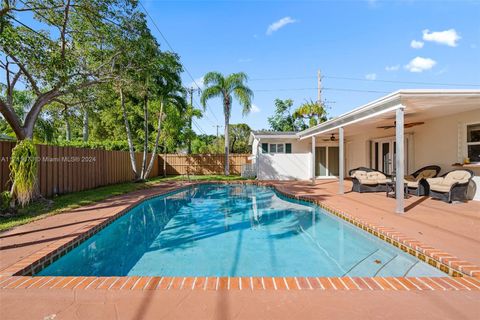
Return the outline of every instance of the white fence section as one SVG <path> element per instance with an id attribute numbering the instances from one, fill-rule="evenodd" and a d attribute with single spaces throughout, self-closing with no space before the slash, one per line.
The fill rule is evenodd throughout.
<path id="1" fill-rule="evenodd" d="M 241 177 L 251 179 L 256 177 L 257 176 L 256 165 L 255 163 L 246 163 L 248 164 L 243 164 L 241 168 Z"/>
<path id="2" fill-rule="evenodd" d="M 257 163 L 257 178 L 260 180 L 307 180 L 311 178 L 311 171 L 310 167 L 311 157 L 310 153 L 275 154 L 262 154 L 258 154 Z"/>

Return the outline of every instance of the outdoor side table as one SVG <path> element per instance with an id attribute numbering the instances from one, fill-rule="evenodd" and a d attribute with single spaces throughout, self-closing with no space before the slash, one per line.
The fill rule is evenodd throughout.
<path id="1" fill-rule="evenodd" d="M 396 182 L 394 181 L 390 182 L 387 182 L 386 185 L 386 197 L 395 198 L 396 198 Z M 410 196 L 408 193 L 408 185 L 405 181 L 403 184 L 404 192 L 404 198 L 406 199 L 410 197 Z"/>

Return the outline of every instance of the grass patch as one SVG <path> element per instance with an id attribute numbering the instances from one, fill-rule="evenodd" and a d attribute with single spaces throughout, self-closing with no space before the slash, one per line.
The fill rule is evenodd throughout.
<path id="1" fill-rule="evenodd" d="M 97 202 L 110 197 L 127 193 L 138 190 L 149 188 L 168 181 L 179 181 L 186 180 L 186 176 L 170 176 L 165 178 L 160 177 L 153 178 L 141 183 L 137 183 L 131 182 L 106 186 L 88 190 L 58 196 L 51 199 L 33 202 L 25 207 L 19 209 L 17 215 L 6 217 L 0 217 L 0 232 L 43 218 Z M 190 181 L 228 181 L 243 180 L 243 178 L 236 176 L 209 175 L 203 176 L 190 176 Z"/>

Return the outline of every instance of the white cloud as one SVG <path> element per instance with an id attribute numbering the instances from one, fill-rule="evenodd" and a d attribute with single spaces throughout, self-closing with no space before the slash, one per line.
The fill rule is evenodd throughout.
<path id="1" fill-rule="evenodd" d="M 246 63 L 251 62 L 254 60 L 250 58 L 241 58 L 237 60 L 239 61 L 237 62 L 242 63 Z"/>
<path id="2" fill-rule="evenodd" d="M 366 74 L 365 77 L 367 80 L 376 80 L 377 76 L 375 73 L 369 73 L 371 74 Z"/>
<path id="3" fill-rule="evenodd" d="M 400 65 L 393 65 L 391 66 L 387 66 L 386 65 L 385 70 L 389 72 L 395 71 L 398 71 L 400 69 Z"/>
<path id="4" fill-rule="evenodd" d="M 258 105 L 252 104 L 251 108 L 251 112 L 254 113 L 258 113 L 262 110 L 257 106 Z"/>
<path id="5" fill-rule="evenodd" d="M 297 22 L 297 20 L 291 18 L 291 17 L 288 16 L 283 18 L 269 25 L 266 32 L 266 35 L 270 35 L 274 32 L 289 24 L 291 24 Z"/>
<path id="6" fill-rule="evenodd" d="M 202 89 L 204 88 L 204 80 L 202 76 L 201 78 L 199 78 L 195 79 L 195 81 L 190 83 L 188 86 L 189 88 L 193 88 L 197 89 L 197 84 L 199 88 Z"/>
<path id="7" fill-rule="evenodd" d="M 410 44 L 411 47 L 415 49 L 418 49 L 423 48 L 424 44 L 424 42 L 415 40 L 412 40 Z"/>
<path id="8" fill-rule="evenodd" d="M 437 43 L 446 45 L 452 47 L 456 47 L 458 42 L 461 38 L 457 33 L 455 29 L 451 29 L 443 31 L 434 32 L 430 32 L 428 29 L 424 29 L 426 30 L 423 30 L 423 40 L 428 41 L 436 42 Z"/>
<path id="9" fill-rule="evenodd" d="M 428 58 L 418 57 L 416 57 L 410 61 L 405 67 L 408 71 L 413 72 L 419 73 L 432 68 L 436 65 L 436 61 L 432 59 Z"/>

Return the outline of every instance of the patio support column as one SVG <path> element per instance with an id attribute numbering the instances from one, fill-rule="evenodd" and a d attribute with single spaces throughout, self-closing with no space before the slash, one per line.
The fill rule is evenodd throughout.
<path id="1" fill-rule="evenodd" d="M 312 136 L 311 142 L 312 141 L 311 159 L 311 170 L 312 184 L 316 183 L 315 182 L 315 156 L 316 158 L 315 152 L 316 140 L 315 136 Z"/>
<path id="2" fill-rule="evenodd" d="M 404 213 L 404 106 L 400 106 L 396 111 L 396 160 L 396 171 L 395 169 L 396 177 L 396 213 Z"/>
<path id="3" fill-rule="evenodd" d="M 344 162 L 345 164 L 344 157 L 344 131 L 343 127 L 339 127 L 339 189 L 338 193 L 340 194 L 344 194 Z"/>

